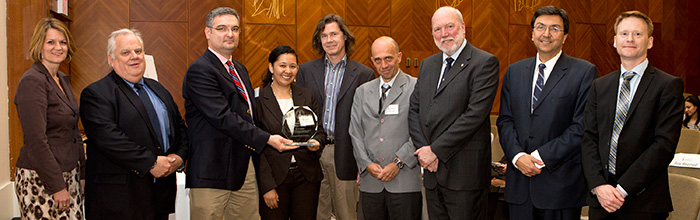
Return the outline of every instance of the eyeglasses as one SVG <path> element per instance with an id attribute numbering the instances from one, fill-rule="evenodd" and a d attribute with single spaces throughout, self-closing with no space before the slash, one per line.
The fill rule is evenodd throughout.
<path id="1" fill-rule="evenodd" d="M 240 27 L 238 26 L 233 26 L 229 28 L 229 27 L 222 25 L 221 25 L 214 28 L 213 29 L 219 32 L 226 32 L 230 31 L 234 33 L 239 33 L 240 31 Z M 211 26 L 210 28 L 212 28 Z"/>
<path id="2" fill-rule="evenodd" d="M 539 24 L 541 25 L 535 25 L 534 30 L 535 30 L 539 32 L 545 32 L 548 28 L 551 35 L 552 34 L 558 34 L 562 32 L 563 31 L 561 27 L 556 25 L 550 26 L 548 27 L 544 25 Z"/>

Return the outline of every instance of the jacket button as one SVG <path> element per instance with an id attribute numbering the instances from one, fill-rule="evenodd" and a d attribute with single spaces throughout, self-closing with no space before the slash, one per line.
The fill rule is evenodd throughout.
<path id="1" fill-rule="evenodd" d="M 73 143 L 76 143 L 78 141 L 75 139 L 73 139 Z"/>
<path id="2" fill-rule="evenodd" d="M 156 148 L 160 150 L 161 148 L 162 147 L 158 147 Z"/>
<path id="3" fill-rule="evenodd" d="M 382 119 L 381 118 L 380 123 L 384 123 L 384 119 Z"/>
<path id="4" fill-rule="evenodd" d="M 380 142 L 383 142 L 385 140 L 382 138 L 380 138 Z"/>
<path id="5" fill-rule="evenodd" d="M 249 108 L 247 111 L 248 114 L 251 114 L 251 112 Z"/>

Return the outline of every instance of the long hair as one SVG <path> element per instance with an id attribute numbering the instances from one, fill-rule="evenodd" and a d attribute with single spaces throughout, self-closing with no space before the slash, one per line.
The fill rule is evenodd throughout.
<path id="1" fill-rule="evenodd" d="M 696 107 L 696 113 L 694 114 L 698 114 L 697 109 L 700 105 L 700 100 L 697 96 L 693 95 L 689 95 L 691 96 L 686 97 L 684 101 L 690 103 Z M 691 119 L 692 115 L 688 115 L 684 113 L 686 117 L 685 118 L 683 121 L 683 127 L 688 128 L 688 124 Z M 696 120 L 695 125 L 696 125 L 700 124 L 700 120 Z"/>
<path id="2" fill-rule="evenodd" d="M 331 23 L 336 22 L 346 38 L 345 43 L 345 52 L 349 58 L 354 51 L 355 37 L 343 19 L 343 18 L 338 15 L 334 14 L 328 14 L 321 19 L 318 23 L 313 35 L 312 43 L 312 47 L 316 53 L 324 57 L 326 54 L 323 48 L 321 40 L 321 33 L 325 30 L 325 25 Z"/>

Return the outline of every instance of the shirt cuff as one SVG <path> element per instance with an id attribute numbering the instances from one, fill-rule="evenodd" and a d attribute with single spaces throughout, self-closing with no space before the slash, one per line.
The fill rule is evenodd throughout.
<path id="1" fill-rule="evenodd" d="M 627 195 L 628 197 L 628 193 L 620 186 L 622 185 L 617 184 L 616 189 L 626 197 Z"/>
<path id="2" fill-rule="evenodd" d="M 518 168 L 518 166 L 516 164 L 517 160 L 522 156 L 526 154 L 523 152 L 519 152 L 521 153 L 516 154 L 513 159 L 512 162 L 512 163 L 517 170 Z"/>
<path id="3" fill-rule="evenodd" d="M 544 162 L 541 157 L 538 151 L 539 150 L 536 150 L 531 153 L 531 154 L 534 158 L 543 162 L 543 164 L 545 163 Z M 539 169 L 541 169 L 547 165 L 545 164 L 546 165 L 540 165 L 536 163 L 535 162 L 535 166 Z"/>

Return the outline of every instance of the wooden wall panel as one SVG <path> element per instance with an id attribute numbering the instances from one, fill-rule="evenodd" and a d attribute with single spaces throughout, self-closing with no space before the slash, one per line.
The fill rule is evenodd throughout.
<path id="1" fill-rule="evenodd" d="M 77 1 L 72 6 L 75 11 L 80 12 L 75 14 L 71 27 L 71 31 L 75 39 L 76 47 L 76 54 L 71 63 L 72 69 L 71 83 L 79 101 L 79 95 L 83 88 L 105 76 L 111 69 L 108 63 L 107 56 L 107 44 L 108 36 L 114 31 L 123 28 L 129 28 L 128 15 L 128 0 L 121 0 L 117 1 L 109 0 L 96 0 L 92 1 Z"/>
<path id="2" fill-rule="evenodd" d="M 422 60 L 439 51 L 434 43 L 431 30 L 431 19 L 433 14 L 437 7 L 434 2 L 426 1 L 416 1 L 412 3 L 408 3 L 404 0 L 392 0 L 391 3 L 391 35 L 398 43 L 403 56 L 403 59 L 401 67 L 404 72 L 413 76 L 418 76 L 419 69 L 414 63 L 416 58 L 420 64 Z M 410 59 L 411 63 L 410 67 L 405 67 L 406 59 Z"/>
<path id="3" fill-rule="evenodd" d="M 377 36 L 390 35 L 396 39 L 403 54 L 401 69 L 414 76 L 418 75 L 418 63 L 439 51 L 432 40 L 430 19 L 437 8 L 447 5 L 460 9 L 464 17 L 467 40 L 474 45 L 497 56 L 500 62 L 501 79 L 508 65 L 536 54 L 536 50 L 531 40 L 530 19 L 536 9 L 546 5 L 556 5 L 566 10 L 570 17 L 570 31 L 563 48 L 568 55 L 588 60 L 597 66 L 601 76 L 619 68 L 619 57 L 613 47 L 614 21 L 622 11 L 639 10 L 648 14 L 654 22 L 654 48 L 649 51 L 649 58 L 652 65 L 684 79 L 686 92 L 700 94 L 700 44 L 696 43 L 700 36 L 700 13 L 700 5 L 693 0 L 618 0 L 614 1 L 576 0 L 395 0 L 388 1 L 354 0 L 118 0 L 111 1 L 103 0 L 79 1 L 71 0 L 72 20 L 70 27 L 76 41 L 77 51 L 69 67 L 61 69 L 71 73 L 74 92 L 78 95 L 84 87 L 107 74 L 111 69 L 106 62 L 106 42 L 108 34 L 117 29 L 132 26 L 142 31 L 148 54 L 154 55 L 161 81 L 171 92 L 181 108 L 181 80 L 187 67 L 207 49 L 207 41 L 204 35 L 205 15 L 214 8 L 224 6 L 234 8 L 239 12 L 243 29 L 238 49 L 234 51 L 233 57 L 248 66 L 254 86 L 259 85 L 261 77 L 265 72 L 269 50 L 286 43 L 297 51 L 300 64 L 320 57 L 311 47 L 312 35 L 318 21 L 327 14 L 333 13 L 345 18 L 356 36 L 356 52 L 350 57 L 372 67 L 369 60 L 371 43 Z M 8 32 L 8 47 L 9 77 L 10 103 L 13 103 L 14 91 L 22 73 L 32 64 L 27 53 L 32 30 L 39 18 L 49 15 L 45 0 L 27 0 L 23 1 L 8 1 L 7 30 L 18 30 Z M 21 127 L 17 118 L 15 108 L 10 106 L 10 131 L 11 157 L 15 158 L 22 144 Z M 498 93 L 491 113 L 498 114 Z M 406 68 L 406 58 L 410 58 L 412 64 Z"/>
<path id="4" fill-rule="evenodd" d="M 238 12 L 242 22 L 245 22 L 245 17 L 243 11 L 243 7 L 242 0 L 189 0 L 188 9 L 178 9 L 181 10 L 187 10 L 189 14 L 188 26 L 189 26 L 188 65 L 202 55 L 207 48 L 207 40 L 204 33 L 206 22 L 206 15 L 215 8 L 220 7 L 230 7 L 234 9 Z M 234 51 L 233 56 L 236 60 L 245 63 L 244 50 L 245 45 L 243 42 L 239 42 L 238 48 Z M 240 34 L 241 39 L 245 39 L 245 31 Z"/>
<path id="5" fill-rule="evenodd" d="M 249 24 L 244 26 L 244 29 L 247 34 L 245 56 L 247 58 L 247 62 L 243 63 L 246 67 L 253 87 L 261 86 L 262 77 L 268 72 L 268 59 L 270 51 L 281 45 L 288 45 L 294 48 L 296 32 L 295 26 L 289 25 L 265 25 Z"/>
<path id="6" fill-rule="evenodd" d="M 355 50 L 350 58 L 363 64 L 373 69 L 374 67 L 370 59 L 371 55 L 371 45 L 376 38 L 383 36 L 390 36 L 391 30 L 387 27 L 374 27 L 354 26 L 350 26 L 351 31 L 352 31 L 356 38 Z"/>
<path id="7" fill-rule="evenodd" d="M 321 57 L 312 49 L 312 37 L 317 24 L 326 14 L 336 14 L 342 17 L 345 17 L 345 0 L 297 0 L 297 11 L 303 12 L 303 16 L 297 16 L 297 47 L 295 47 L 300 63 L 302 63 Z"/>
<path id="8" fill-rule="evenodd" d="M 389 27 L 391 19 L 391 1 L 384 1 L 362 0 L 352 0 L 347 2 L 346 11 L 346 15 L 344 18 L 349 25 L 353 25 L 357 26 L 361 25 L 372 26 L 380 26 Z"/>
<path id="9" fill-rule="evenodd" d="M 14 179 L 14 174 L 15 164 L 24 140 L 21 125 L 18 119 L 16 107 L 14 103 L 14 98 L 17 86 L 24 72 L 30 68 L 33 63 L 29 53 L 30 41 L 35 26 L 42 16 L 47 16 L 47 10 L 44 0 L 30 0 L 26 1 L 7 1 L 7 31 L 7 44 L 8 80 L 9 112 L 10 162 L 10 173 L 11 179 Z"/>
<path id="10" fill-rule="evenodd" d="M 245 1 L 245 17 L 247 23 L 266 24 L 287 24 L 292 25 L 295 23 L 296 13 L 296 5 L 294 0 L 257 0 L 251 1 Z"/>
<path id="11" fill-rule="evenodd" d="M 132 22 L 132 27 L 140 31 L 144 42 L 144 47 L 145 53 L 153 56 L 158 76 L 159 81 L 171 94 L 179 109 L 184 113 L 184 100 L 181 94 L 182 82 L 185 73 L 189 64 L 187 61 L 187 47 L 188 37 L 187 23 L 181 22 Z"/>
<path id="12" fill-rule="evenodd" d="M 187 10 L 182 10 L 187 7 L 187 0 L 153 0 L 147 1 L 138 0 L 134 1 L 130 1 L 130 12 L 129 16 L 131 21 L 187 21 Z"/>

